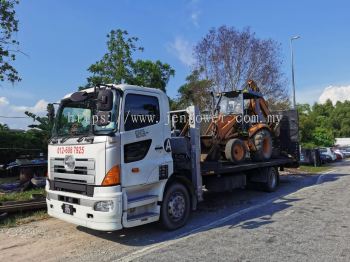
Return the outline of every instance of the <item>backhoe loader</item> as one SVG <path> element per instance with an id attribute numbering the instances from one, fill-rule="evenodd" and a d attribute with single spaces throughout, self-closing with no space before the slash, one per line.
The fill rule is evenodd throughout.
<path id="1" fill-rule="evenodd" d="M 237 164 L 242 162 L 249 156 L 254 161 L 265 161 L 271 158 L 273 147 L 274 126 L 275 124 L 269 121 L 270 113 L 268 106 L 259 89 L 253 80 L 249 80 L 246 87 L 241 90 L 218 93 L 212 119 L 209 125 L 205 131 L 201 136 L 201 142 L 202 150 L 201 159 L 204 161 L 208 160 L 212 161 L 221 159 L 225 159 Z"/>

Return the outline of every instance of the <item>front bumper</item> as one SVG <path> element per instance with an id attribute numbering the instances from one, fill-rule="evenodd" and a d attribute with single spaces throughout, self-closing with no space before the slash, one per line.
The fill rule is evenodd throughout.
<path id="1" fill-rule="evenodd" d="M 47 185 L 46 189 L 47 193 L 47 200 L 46 198 L 48 214 L 53 217 L 78 225 L 96 230 L 107 231 L 122 230 L 122 193 L 119 186 L 109 187 L 95 187 L 94 196 L 90 197 L 78 194 L 66 192 L 50 190 Z M 113 201 L 113 210 L 108 212 L 94 211 L 94 204 L 99 201 L 106 201 L 109 200 Z M 72 205 L 75 211 L 72 216 L 63 212 L 62 206 L 64 203 Z M 74 199 L 72 201 L 66 201 Z"/>

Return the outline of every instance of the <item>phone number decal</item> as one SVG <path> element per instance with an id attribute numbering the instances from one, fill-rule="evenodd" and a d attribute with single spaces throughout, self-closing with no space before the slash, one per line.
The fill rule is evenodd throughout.
<path id="1" fill-rule="evenodd" d="M 84 154 L 84 148 L 85 150 L 84 146 L 66 146 L 64 147 L 57 147 L 57 154 Z"/>

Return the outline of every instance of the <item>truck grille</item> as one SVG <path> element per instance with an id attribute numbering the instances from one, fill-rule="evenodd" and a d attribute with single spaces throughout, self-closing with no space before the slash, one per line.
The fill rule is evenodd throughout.
<path id="1" fill-rule="evenodd" d="M 59 173 L 77 174 L 87 175 L 88 174 L 88 170 L 87 167 L 76 167 L 73 172 L 69 172 L 65 170 L 64 166 L 58 165 L 54 165 L 54 172 Z"/>
<path id="2" fill-rule="evenodd" d="M 91 184 L 95 184 L 95 160 L 86 158 L 75 158 L 75 166 L 74 170 L 70 171 L 65 169 L 64 162 L 64 158 L 50 158 L 50 170 L 52 179 L 56 181 L 70 181 L 80 183 Z"/>

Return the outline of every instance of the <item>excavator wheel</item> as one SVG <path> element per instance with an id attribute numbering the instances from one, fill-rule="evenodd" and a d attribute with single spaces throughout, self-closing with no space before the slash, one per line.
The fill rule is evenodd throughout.
<path id="1" fill-rule="evenodd" d="M 265 129 L 260 129 L 262 130 L 257 131 L 253 137 L 253 142 L 256 148 L 256 151 L 251 151 L 251 156 L 252 160 L 257 161 L 265 161 L 270 159 L 272 154 L 272 139 L 269 130 Z"/>
<path id="2" fill-rule="evenodd" d="M 234 139 L 230 139 L 226 144 L 225 149 L 225 153 L 226 159 L 236 164 L 243 162 L 245 159 L 246 153 L 246 149 L 244 144 L 242 141 L 242 140 L 236 138 Z"/>

